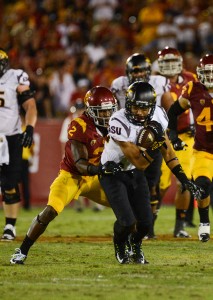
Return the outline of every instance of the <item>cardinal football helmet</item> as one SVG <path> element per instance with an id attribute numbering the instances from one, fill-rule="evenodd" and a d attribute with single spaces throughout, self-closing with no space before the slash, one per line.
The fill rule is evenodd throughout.
<path id="1" fill-rule="evenodd" d="M 9 65 L 9 59 L 7 53 L 1 49 L 0 50 L 0 77 L 2 77 L 7 70 Z"/>
<path id="2" fill-rule="evenodd" d="M 132 123 L 136 125 L 143 125 L 145 121 L 149 121 L 152 117 L 154 112 L 156 101 L 156 94 L 154 89 L 149 83 L 140 81 L 137 81 L 130 85 L 127 90 L 126 94 L 125 113 L 126 116 L 128 120 Z M 149 109 L 149 111 L 147 115 L 146 116 L 142 116 L 136 113 L 132 113 L 132 107 L 136 107 L 144 109 Z"/>
<path id="3" fill-rule="evenodd" d="M 151 71 L 151 63 L 149 59 L 143 54 L 139 53 L 135 53 L 128 58 L 126 62 L 126 74 L 129 80 L 130 85 L 131 84 L 136 81 L 141 81 L 148 82 L 150 77 Z"/>
<path id="4" fill-rule="evenodd" d="M 177 49 L 169 47 L 165 47 L 164 49 L 159 51 L 158 54 L 158 61 L 159 71 L 161 75 L 166 76 L 173 76 L 177 75 L 181 73 L 183 68 L 183 59 L 180 53 Z"/>
<path id="5" fill-rule="evenodd" d="M 207 54 L 201 58 L 198 66 L 197 67 L 197 73 L 199 81 L 208 88 L 213 88 L 213 54 Z"/>
<path id="6" fill-rule="evenodd" d="M 111 116 L 117 109 L 117 101 L 110 90 L 108 88 L 101 86 L 95 86 L 86 93 L 84 100 L 85 105 L 87 114 L 92 118 L 93 118 L 94 122 L 97 126 L 106 127 L 108 127 L 109 120 Z M 102 112 L 105 111 L 105 113 Z"/>

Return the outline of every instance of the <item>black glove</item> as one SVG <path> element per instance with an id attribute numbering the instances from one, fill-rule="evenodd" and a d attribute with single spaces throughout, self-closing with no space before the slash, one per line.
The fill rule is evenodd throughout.
<path id="1" fill-rule="evenodd" d="M 189 180 L 183 184 L 182 185 L 182 192 L 186 191 L 184 190 L 189 190 L 193 195 L 196 200 L 202 200 L 204 197 L 205 191 L 200 187 L 193 183 L 193 182 Z"/>
<path id="2" fill-rule="evenodd" d="M 174 150 L 178 151 L 183 150 L 184 150 L 184 147 L 188 147 L 188 145 L 179 138 L 178 139 L 178 135 L 176 131 L 174 130 L 169 130 L 168 135 L 171 142 L 173 146 Z"/>
<path id="3" fill-rule="evenodd" d="M 21 140 L 21 145 L 24 147 L 28 147 L 30 148 L 33 142 L 33 133 L 34 129 L 31 125 L 27 125 L 26 130 L 22 133 Z"/>
<path id="4" fill-rule="evenodd" d="M 100 166 L 100 171 L 101 175 L 114 175 L 121 171 L 122 171 L 121 165 L 116 163 L 113 161 L 109 161 L 105 163 L 106 164 Z"/>
<path id="5" fill-rule="evenodd" d="M 154 144 L 153 142 L 152 146 L 148 149 L 152 151 L 153 150 L 157 152 L 158 152 L 160 147 L 165 143 L 165 134 L 161 124 L 154 120 L 147 123 L 146 128 L 148 128 L 153 132 L 155 139 Z M 154 158 L 151 152 L 150 155 L 150 156 Z M 154 155 L 155 157 L 155 153 L 153 153 Z"/>
<path id="6" fill-rule="evenodd" d="M 156 143 L 157 142 L 161 142 L 165 140 L 164 133 L 163 129 L 161 124 L 156 121 L 153 120 L 153 121 L 148 122 L 146 126 L 148 128 L 154 133 Z"/>

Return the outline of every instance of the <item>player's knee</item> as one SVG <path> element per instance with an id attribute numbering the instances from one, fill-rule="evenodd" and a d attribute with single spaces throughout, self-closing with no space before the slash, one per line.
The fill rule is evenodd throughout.
<path id="1" fill-rule="evenodd" d="M 210 194 L 211 186 L 211 182 L 209 178 L 205 176 L 201 176 L 199 177 L 195 180 L 195 184 L 203 188 L 205 192 L 203 195 L 203 199 L 207 198 Z"/>
<path id="2" fill-rule="evenodd" d="M 10 187 L 10 189 L 4 188 L 2 190 L 2 201 L 6 203 L 4 204 L 10 205 L 20 202 L 20 195 L 18 186 L 16 187 L 11 189 Z"/>
<path id="3" fill-rule="evenodd" d="M 46 206 L 44 210 L 37 216 L 37 220 L 40 225 L 47 226 L 49 223 L 50 222 L 58 215 L 56 211 L 53 207 L 48 205 L 49 206 Z"/>

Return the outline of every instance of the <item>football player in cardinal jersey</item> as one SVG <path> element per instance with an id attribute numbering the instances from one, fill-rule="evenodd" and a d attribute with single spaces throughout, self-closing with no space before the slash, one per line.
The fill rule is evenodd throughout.
<path id="1" fill-rule="evenodd" d="M 30 84 L 28 74 L 21 69 L 15 69 L 9 68 L 9 58 L 7 53 L 2 49 L 0 49 L 0 168 L 1 173 L 0 181 L 5 219 L 5 225 L 1 241 L 13 241 L 16 236 L 16 231 L 15 227 L 20 203 L 20 194 L 18 184 L 20 182 L 22 162 L 22 151 L 23 147 L 30 147 L 33 141 L 33 133 L 37 118 L 37 111 L 34 97 L 34 93 L 30 88 Z M 22 133 L 20 111 L 22 107 L 25 112 L 25 119 L 26 129 Z"/>
<path id="2" fill-rule="evenodd" d="M 111 89 L 118 101 L 120 108 L 124 108 L 125 106 L 126 92 L 130 84 L 131 84 L 137 81 L 147 82 L 152 85 L 156 93 L 156 104 L 159 105 L 163 97 L 170 98 L 172 102 L 172 97 L 169 91 L 169 82 L 164 76 L 156 75 L 151 75 L 151 63 L 149 59 L 145 54 L 141 53 L 135 53 L 129 57 L 126 62 L 126 76 L 121 76 L 113 80 L 111 85 Z M 160 170 L 162 162 L 162 156 L 160 152 L 158 152 L 155 157 L 155 159 L 151 165 L 147 168 L 145 172 L 147 180 L 148 180 L 151 197 L 151 202 L 153 214 L 153 224 L 157 217 L 157 212 L 156 208 L 159 200 L 158 184 L 160 179 L 161 172 Z M 147 237 L 151 238 L 156 237 L 152 228 Z"/>
<path id="3" fill-rule="evenodd" d="M 10 260 L 11 264 L 22 264 L 26 258 L 30 248 L 41 234 L 44 232 L 48 225 L 73 199 L 77 200 L 79 196 L 83 196 L 109 207 L 105 194 L 101 188 L 97 175 L 101 173 L 114 171 L 113 167 L 103 166 L 99 165 L 101 155 L 108 130 L 108 124 L 110 116 L 117 110 L 117 101 L 110 90 L 101 86 L 96 86 L 87 92 L 84 99 L 86 109 L 83 114 L 72 121 L 68 128 L 68 140 L 65 146 L 65 154 L 60 166 L 60 170 L 59 174 L 50 187 L 50 192 L 47 205 L 43 211 L 34 219 L 20 248 L 15 253 Z"/>
<path id="4" fill-rule="evenodd" d="M 201 58 L 198 66 L 197 67 L 197 74 L 199 82 L 190 81 L 184 86 L 180 97 L 170 108 L 168 112 L 169 122 L 169 137 L 175 148 L 177 146 L 181 148 L 185 147 L 178 135 L 177 118 L 180 115 L 190 108 L 191 108 L 193 114 L 195 125 L 195 133 L 193 151 L 191 159 L 192 163 L 192 170 L 191 172 L 195 183 L 203 188 L 205 192 L 201 200 L 198 201 L 198 210 L 200 218 L 198 233 L 199 240 L 206 243 L 210 238 L 210 225 L 209 214 L 210 192 L 213 176 L 213 54 L 207 54 Z"/>
<path id="5" fill-rule="evenodd" d="M 161 106 L 167 111 L 174 102 L 178 99 L 181 94 L 182 88 L 188 81 L 197 81 L 196 75 L 183 69 L 183 59 L 180 53 L 176 48 L 166 47 L 158 52 L 158 59 L 159 73 L 169 79 L 170 83 L 170 91 L 173 97 L 172 102 L 170 98 L 165 98 L 161 100 Z M 188 178 L 191 178 L 190 160 L 192 155 L 194 138 L 193 137 L 193 129 L 194 123 L 191 110 L 187 110 L 184 114 L 180 115 L 178 119 L 178 132 L 182 141 L 185 143 L 186 147 L 181 151 L 177 151 L 176 154 Z M 187 238 L 191 236 L 184 230 L 184 227 L 186 214 L 190 201 L 190 196 L 193 203 L 194 201 L 194 197 L 188 191 L 182 192 L 181 185 L 177 179 L 177 189 L 175 197 L 176 217 L 174 232 L 174 237 Z M 163 161 L 161 166 L 162 175 L 160 180 L 161 200 L 171 184 L 171 172 Z M 180 150 L 177 145 L 173 150 Z"/>
<path id="6" fill-rule="evenodd" d="M 146 236 L 152 224 L 152 214 L 150 200 L 149 187 L 144 172 L 143 172 L 152 161 L 156 152 L 161 152 L 168 166 L 176 177 L 181 181 L 184 187 L 190 190 L 200 198 L 200 190 L 192 182 L 188 180 L 175 154 L 165 133 L 168 121 L 167 116 L 163 108 L 155 105 L 156 97 L 155 91 L 149 83 L 138 81 L 130 85 L 126 94 L 126 102 L 125 109 L 121 109 L 114 113 L 109 122 L 109 139 L 104 145 L 104 149 L 101 158 L 102 165 L 111 164 L 116 164 L 120 167 L 120 171 L 112 173 L 102 173 L 99 177 L 100 182 L 104 190 L 116 217 L 114 225 L 114 238 L 113 238 L 116 260 L 122 264 L 127 264 L 133 261 L 135 264 L 146 264 L 147 262 L 141 248 L 142 239 Z M 144 151 L 139 149 L 141 138 L 143 127 L 146 127 L 153 131 L 155 136 L 155 142 L 151 147 Z"/>

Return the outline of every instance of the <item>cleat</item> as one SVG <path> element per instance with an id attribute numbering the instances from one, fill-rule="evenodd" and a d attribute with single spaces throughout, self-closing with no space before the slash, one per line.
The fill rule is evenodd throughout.
<path id="1" fill-rule="evenodd" d="M 128 237 L 127 244 L 126 242 L 127 246 L 127 249 L 129 257 L 133 254 L 130 240 L 131 236 L 131 233 Z"/>
<path id="2" fill-rule="evenodd" d="M 27 256 L 21 253 L 21 250 L 18 248 L 16 248 L 15 251 L 14 255 L 13 253 L 11 260 L 10 258 L 10 263 L 13 264 L 24 264 L 25 259 L 26 261 Z"/>
<path id="3" fill-rule="evenodd" d="M 128 252 L 127 243 L 115 243 L 114 241 L 115 256 L 117 260 L 120 264 L 129 264 L 130 262 L 129 256 Z"/>
<path id="4" fill-rule="evenodd" d="M 199 224 L 198 233 L 198 237 L 201 242 L 207 242 L 210 238 L 210 223 L 201 223 Z"/>
<path id="5" fill-rule="evenodd" d="M 4 227 L 4 231 L 3 234 L 1 238 L 1 241 L 13 241 L 15 239 L 16 235 L 16 231 L 14 226 L 10 224 L 8 224 Z"/>
<path id="6" fill-rule="evenodd" d="M 174 236 L 176 238 L 191 238 L 191 236 L 187 233 L 188 232 L 184 230 L 184 220 L 176 219 L 174 233 L 173 237 Z"/>
<path id="7" fill-rule="evenodd" d="M 154 232 L 154 227 L 152 226 L 148 233 L 143 239 L 143 240 L 152 239 L 156 239 L 157 237 Z"/>
<path id="8" fill-rule="evenodd" d="M 191 234 L 190 236 L 185 230 L 179 230 L 178 232 L 174 233 L 174 237 L 177 238 L 191 238 Z"/>
<path id="9" fill-rule="evenodd" d="M 129 253 L 131 261 L 137 264 L 149 264 L 149 262 L 145 259 L 144 254 L 141 248 L 141 244 L 142 244 L 141 242 L 135 243 L 132 238 L 130 238 L 130 242 L 131 250 Z"/>
<path id="10" fill-rule="evenodd" d="M 148 233 L 143 239 L 143 240 L 152 239 L 157 239 L 157 236 L 154 234 Z"/>

